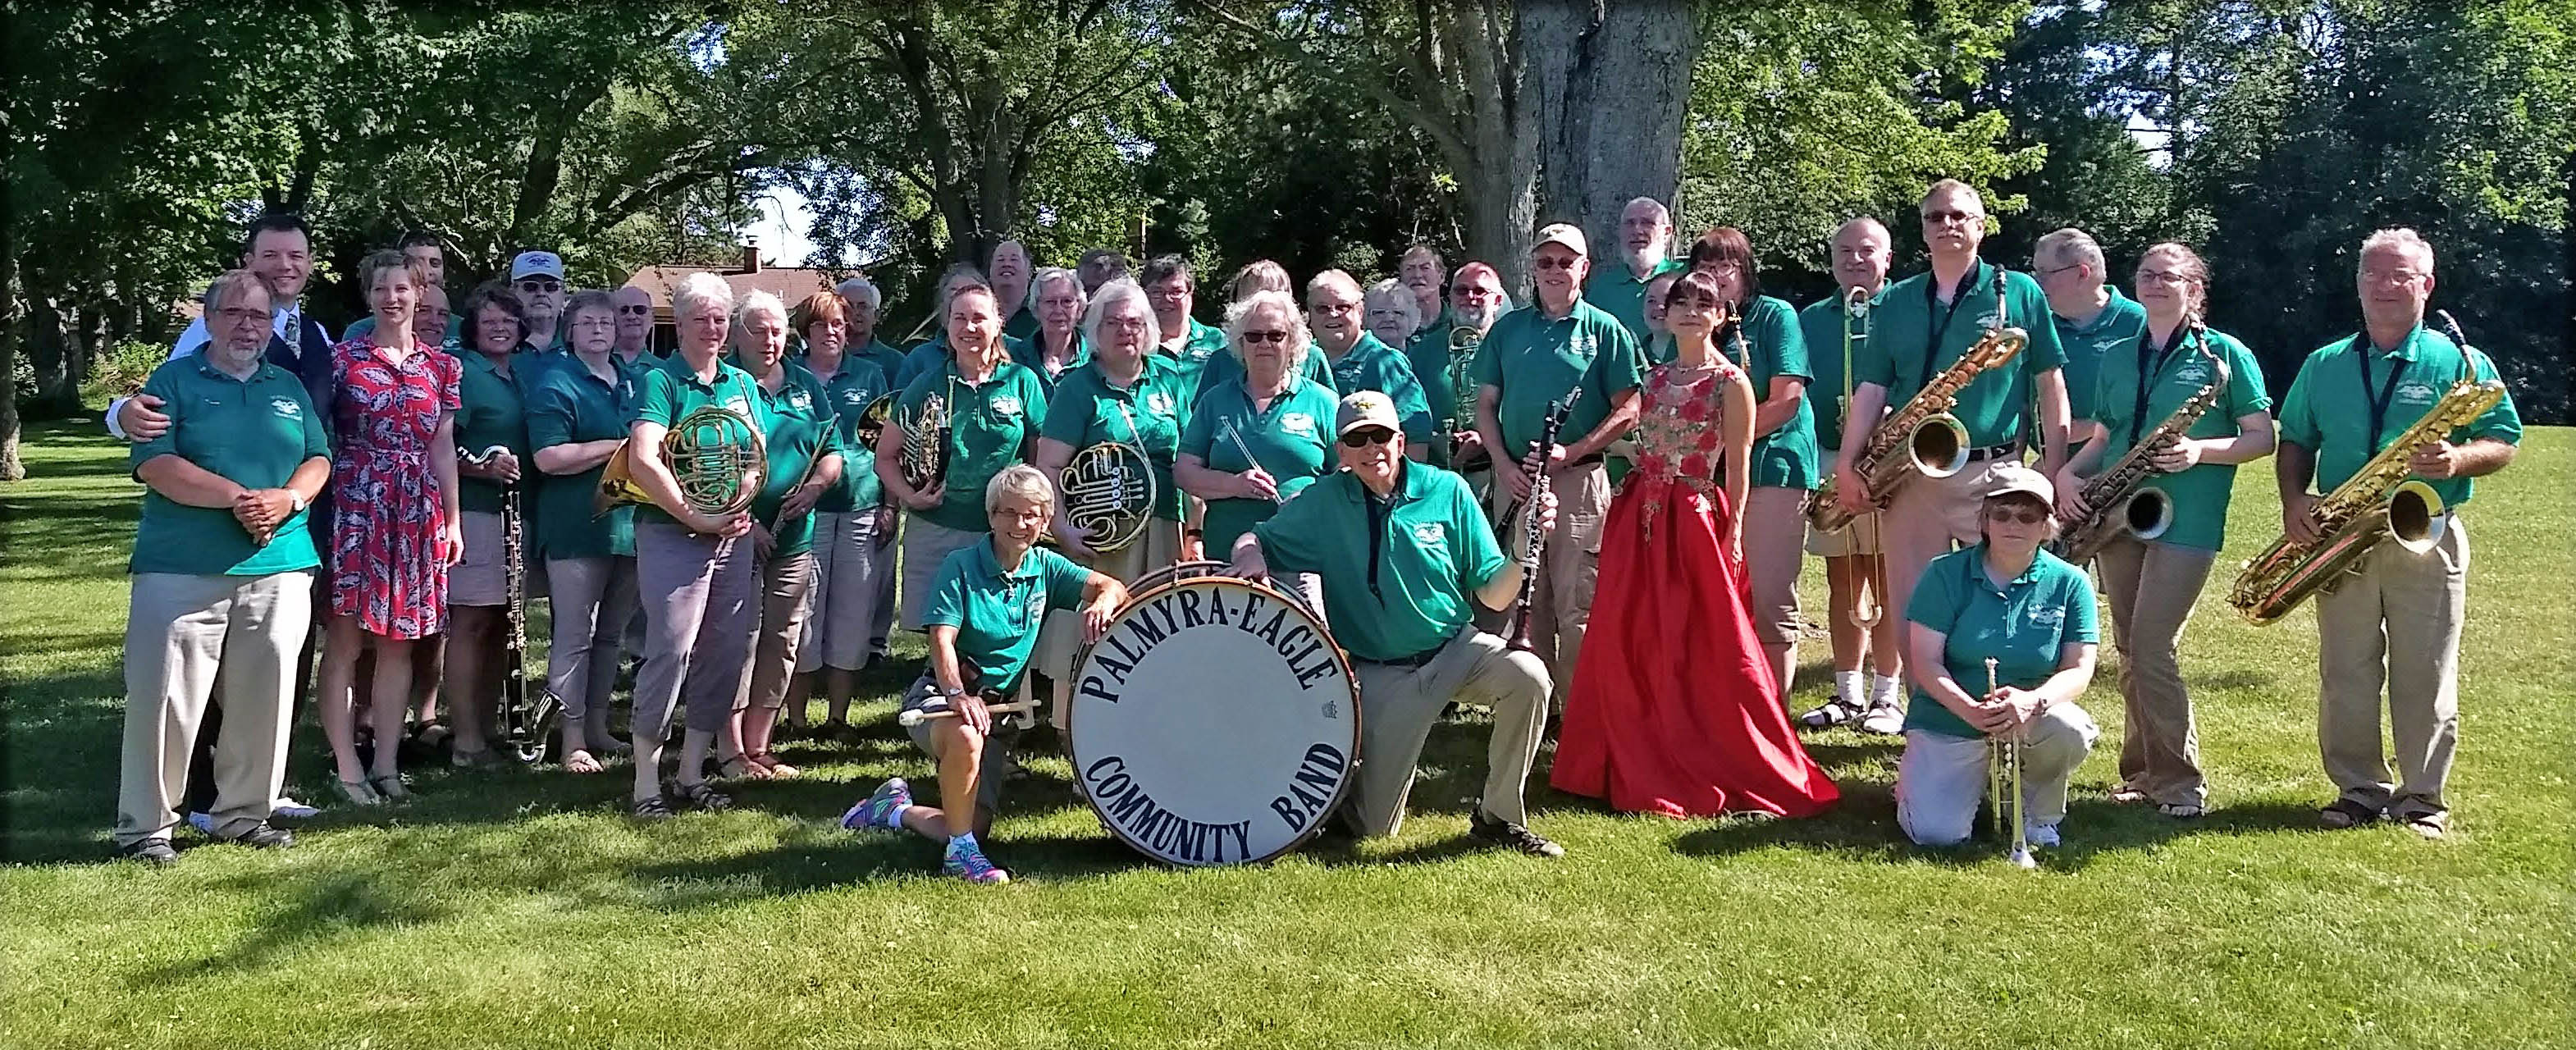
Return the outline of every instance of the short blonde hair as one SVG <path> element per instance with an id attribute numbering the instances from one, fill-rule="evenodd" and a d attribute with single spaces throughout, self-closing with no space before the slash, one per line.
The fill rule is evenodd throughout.
<path id="1" fill-rule="evenodd" d="M 2361 246 L 2359 257 L 2364 257 L 2376 250 L 2393 247 L 2405 250 L 2420 258 L 2428 275 L 2433 271 L 2435 262 L 2433 250 L 2428 242 L 2414 229 L 2405 227 L 2395 227 L 2376 230 L 2365 239 Z"/>
<path id="2" fill-rule="evenodd" d="M 1032 500 L 1044 511 L 1051 514 L 1054 506 L 1055 490 L 1043 473 L 1034 467 L 1023 463 L 1010 466 L 995 475 L 986 487 L 984 504 L 988 516 L 999 511 L 1002 502 L 1005 497 L 1016 495 Z"/>
<path id="3" fill-rule="evenodd" d="M 1247 264 L 1237 271 L 1229 283 L 1230 299 L 1239 302 L 1248 299 L 1255 291 L 1269 290 L 1287 293 L 1294 287 L 1285 268 L 1272 260 L 1260 259 Z"/>
<path id="4" fill-rule="evenodd" d="M 1302 374 L 1311 335 L 1305 321 L 1304 313 L 1286 291 L 1263 289 L 1231 304 L 1227 308 L 1223 327 L 1229 347 L 1239 363 L 1245 359 L 1243 333 L 1250 314 L 1264 305 L 1278 308 L 1287 319 L 1285 329 L 1288 333 L 1284 363 L 1289 374 Z"/>
<path id="5" fill-rule="evenodd" d="M 1966 182 L 1953 178 L 1943 178 L 1928 187 L 1920 202 L 1928 202 L 1938 197 L 1954 194 L 1963 195 L 1976 202 L 1981 215 L 1988 210 L 1981 192 Z"/>
<path id="6" fill-rule="evenodd" d="M 718 306 L 729 316 L 734 313 L 734 295 L 731 286 L 721 278 L 709 273 L 701 272 L 689 274 L 671 294 L 674 321 L 690 316 L 706 305 L 712 304 Z"/>

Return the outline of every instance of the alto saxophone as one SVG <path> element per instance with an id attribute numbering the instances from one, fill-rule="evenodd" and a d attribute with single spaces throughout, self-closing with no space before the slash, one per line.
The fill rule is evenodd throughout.
<path id="1" fill-rule="evenodd" d="M 2083 517 L 2067 524 L 2053 547 L 2058 555 L 2073 565 L 2083 566 L 2118 536 L 2126 534 L 2145 542 L 2159 538 L 2170 526 L 2174 515 L 2171 498 L 2162 490 L 2144 487 L 2145 480 L 2156 473 L 2152 457 L 2183 437 L 2221 399 L 2231 376 L 2226 362 L 2209 349 L 2204 324 L 2195 316 L 2188 334 L 2197 353 L 2210 361 L 2214 376 L 2152 430 L 2140 438 L 2121 459 L 2086 483 L 2080 492 L 2088 511 Z M 2153 382 L 2153 376 L 2141 375 L 2141 384 Z"/>
<path id="2" fill-rule="evenodd" d="M 1905 482 L 1917 475 L 1936 479 L 1951 476 L 1965 467 L 1970 451 L 1967 429 L 1951 413 L 1959 392 L 1987 370 L 2009 363 L 2027 344 L 2027 333 L 2016 327 L 1990 329 L 1946 370 L 1931 379 L 1909 402 L 1874 427 L 1854 466 L 1877 508 L 1885 508 Z M 1835 500 L 1835 482 L 1830 476 L 1809 498 L 1806 517 L 1812 526 L 1825 532 L 1846 527 L 1854 517 Z"/>
<path id="3" fill-rule="evenodd" d="M 2419 420 L 2373 456 L 2355 474 L 2315 503 L 2308 517 L 2320 538 L 2312 545 L 2295 544 L 2285 534 L 2244 567 L 2233 585 L 2228 601 L 2251 623 L 2262 626 L 2276 621 L 2312 595 L 2335 589 L 2382 540 L 2392 540 L 2410 552 L 2424 553 L 2440 540 L 2444 500 L 2429 484 L 2411 478 L 2410 457 L 2418 449 L 2473 421 L 2502 401 L 2507 388 L 2499 381 L 2480 383 L 2471 376 L 2455 383 Z"/>

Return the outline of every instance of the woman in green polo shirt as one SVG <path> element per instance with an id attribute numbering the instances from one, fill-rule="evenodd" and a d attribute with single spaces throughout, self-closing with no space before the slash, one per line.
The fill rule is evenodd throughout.
<path id="1" fill-rule="evenodd" d="M 1014 361 L 1034 371 L 1051 396 L 1069 375 L 1087 363 L 1091 352 L 1085 341 L 1082 324 L 1088 300 L 1080 280 L 1073 270 L 1060 267 L 1040 268 L 1031 284 L 1038 327 L 1025 343 L 1012 347 Z"/>
<path id="2" fill-rule="evenodd" d="M 1990 736 L 2003 735 L 2019 741 L 2027 842 L 2034 847 L 2056 847 L 2070 780 L 2099 734 L 2094 721 L 2074 703 L 2092 678 L 2098 639 L 2093 586 L 2083 572 L 2040 548 L 2055 534 L 2054 489 L 2046 477 L 2024 466 L 1995 467 L 1979 515 L 1982 543 L 1930 561 L 1908 604 L 1908 671 L 1916 685 L 1904 722 L 1905 741 L 1896 788 L 1898 824 L 1913 842 L 1926 846 L 1956 845 L 1969 837 L 1986 788 Z M 1987 692 L 1988 660 L 1994 661 L 1995 690 Z"/>
<path id="3" fill-rule="evenodd" d="M 815 569 L 785 704 L 785 724 L 792 731 L 802 730 L 814 674 L 822 672 L 830 709 L 826 731 L 847 732 L 847 710 L 856 693 L 856 674 L 868 662 L 880 596 L 891 592 L 879 583 L 893 563 L 882 555 L 894 537 L 894 510 L 885 500 L 861 432 L 871 408 L 890 397 L 887 375 L 850 338 L 849 319 L 862 318 L 872 325 L 872 307 L 866 298 L 850 299 L 854 291 L 873 296 L 873 286 L 844 282 L 842 295 L 818 292 L 796 308 L 794 321 L 807 340 L 802 366 L 821 386 L 832 412 L 834 435 L 843 457 L 840 478 L 816 504 L 813 546 Z"/>
<path id="4" fill-rule="evenodd" d="M 1238 378 L 1209 390 L 1190 410 L 1173 469 L 1180 489 L 1206 501 L 1203 549 L 1214 554 L 1231 551 L 1236 538 L 1273 514 L 1281 504 L 1335 469 L 1330 428 L 1339 404 L 1331 390 L 1303 377 L 1312 342 L 1302 313 L 1284 291 L 1258 290 L 1229 309 L 1225 327 Z"/>
<path id="5" fill-rule="evenodd" d="M 453 426 L 458 453 L 465 555 L 449 572 L 450 624 L 445 647 L 442 692 L 453 735 L 451 762 L 458 767 L 487 767 L 499 761 L 487 742 L 501 685 L 503 634 L 507 627 L 507 565 L 502 490 L 518 485 L 529 447 L 524 396 L 527 382 L 545 369 L 522 346 L 528 330 L 523 307 L 504 282 L 487 282 L 470 293 L 463 306 L 467 344 L 459 349 L 461 406 Z M 523 520 L 523 543 L 534 533 Z"/>
<path id="6" fill-rule="evenodd" d="M 2202 815 L 2207 798 L 2190 698 L 2178 664 L 2178 641 L 2220 550 L 2236 466 L 2271 454 L 2276 434 L 2260 365 L 2241 341 L 2198 326 L 2208 281 L 2205 264 L 2189 247 L 2167 241 L 2149 248 L 2139 261 L 2135 286 L 2147 317 L 2144 338 L 2113 346 L 2098 363 L 2096 391 L 2086 398 L 2096 417 L 2077 428 L 2085 447 L 2055 480 L 2061 517 L 2070 521 L 2088 512 L 2080 491 L 2087 477 L 2122 459 L 2179 407 L 2211 383 L 2224 383 L 2215 405 L 2151 460 L 2155 471 L 2140 486 L 2163 494 L 2172 515 L 2169 526 L 2149 540 L 2124 533 L 2100 551 L 2099 563 L 2113 618 L 2115 645 L 2122 655 L 2119 683 L 2126 709 L 2116 802 L 2155 804 L 2163 815 L 2187 819 Z"/>
<path id="7" fill-rule="evenodd" d="M 1719 227 L 1704 234 L 1690 249 L 1690 268 L 1714 277 L 1735 319 L 1728 332 L 1719 333 L 1721 352 L 1745 371 L 1759 400 L 1754 410 L 1748 497 L 1740 510 L 1744 560 L 1750 577 L 1753 624 L 1774 676 L 1784 692 L 1795 672 L 1799 614 L 1796 585 L 1805 543 L 1804 502 L 1818 482 L 1815 431 L 1804 389 L 1813 376 L 1797 311 L 1783 300 L 1762 294 L 1754 252 L 1747 237 L 1734 227 Z"/>
<path id="8" fill-rule="evenodd" d="M 547 660 L 549 687 L 563 704 L 562 753 L 566 772 L 601 773 L 594 750 L 612 746 L 608 720 L 610 697 L 619 670 L 624 629 L 638 613 L 633 505 L 616 505 L 603 513 L 594 511 L 601 472 L 628 433 L 629 409 L 642 375 L 655 359 L 626 362 L 615 352 L 617 312 L 612 294 L 594 290 L 575 294 L 565 308 L 568 360 L 547 371 L 528 394 L 527 417 L 532 459 L 537 469 L 534 552 L 542 561 L 548 583 L 552 638 Z"/>
<path id="9" fill-rule="evenodd" d="M 1079 610 L 1086 639 L 1096 641 L 1128 594 L 1118 581 L 1035 545 L 1054 517 L 1053 486 L 1036 468 L 1017 463 L 997 473 L 981 490 L 989 527 L 974 543 L 947 554 L 928 586 L 925 617 L 930 653 L 928 668 L 905 693 L 903 710 L 929 716 L 908 727 L 912 740 L 937 763 L 940 807 L 914 806 L 906 781 L 893 777 L 841 817 L 844 829 L 907 829 L 944 845 L 943 868 L 948 874 L 983 884 L 1009 882 L 1009 875 L 983 856 L 977 837 L 989 831 L 1016 730 L 989 712 L 987 703 L 1015 693 L 1049 610 Z M 961 822 L 952 814 L 972 814 Z"/>
<path id="10" fill-rule="evenodd" d="M 129 450 L 133 473 L 147 487 L 135 536 L 124 659 L 127 702 L 114 839 L 117 855 L 159 865 L 177 860 L 171 842 L 199 723 L 219 690 L 226 726 L 215 743 L 217 783 L 210 830 L 218 837 L 259 848 L 290 845 L 293 836 L 266 823 L 283 779 L 298 655 L 312 621 L 313 579 L 319 560 L 305 511 L 329 477 L 330 459 L 320 420 L 299 377 L 263 360 L 271 338 L 271 295 L 257 274 L 236 269 L 219 276 L 207 293 L 205 318 L 213 341 L 156 369 L 143 389 L 164 404 L 170 423 L 162 434 Z"/>
<path id="11" fill-rule="evenodd" d="M 990 528 L 979 499 L 984 486 L 1005 467 L 1025 462 L 1046 421 L 1047 393 L 1036 373 L 1008 359 L 992 289 L 978 282 L 956 287 L 948 297 L 945 338 L 950 360 L 915 377 L 898 399 L 891 419 L 880 433 L 874 468 L 886 493 L 911 513 L 902 535 L 902 622 L 907 629 L 922 630 L 922 602 L 948 553 L 974 545 Z M 931 461 L 913 469 L 936 468 L 918 487 L 907 477 L 905 446 L 915 430 L 923 432 L 919 443 L 931 447 Z"/>
<path id="12" fill-rule="evenodd" d="M 806 626 L 807 601 L 816 571 L 814 508 L 825 493 L 838 486 L 843 468 L 834 410 L 823 386 L 808 370 L 785 359 L 788 319 L 785 307 L 774 295 L 756 290 L 743 298 L 734 315 L 732 363 L 752 376 L 759 398 L 756 416 L 764 435 L 768 466 L 763 487 L 751 504 L 753 551 L 760 578 L 748 688 L 736 698 L 730 732 L 720 744 L 723 774 L 761 780 L 796 777 L 800 771 L 773 758 L 767 750 L 794 667 L 795 649 Z"/>

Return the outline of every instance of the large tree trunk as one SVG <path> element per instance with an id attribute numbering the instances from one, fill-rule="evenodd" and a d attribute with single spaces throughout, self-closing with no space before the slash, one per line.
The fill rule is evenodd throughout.
<path id="1" fill-rule="evenodd" d="M 1525 0 L 1518 13 L 1519 51 L 1529 59 L 1527 91 L 1539 141 L 1543 214 L 1547 221 L 1574 222 L 1591 240 L 1594 267 L 1609 265 L 1616 250 L 1618 214 L 1628 200 L 1642 195 L 1666 202 L 1677 214 L 1682 126 L 1690 94 L 1698 20 L 1697 6 L 1687 0 L 1624 0 L 1614 3 L 1579 0 Z"/>
<path id="2" fill-rule="evenodd" d="M 73 373 L 76 350 L 65 330 L 65 317 L 57 300 L 50 294 L 31 294 L 27 327 L 29 344 L 28 348 L 35 379 L 34 398 L 23 410 L 38 419 L 60 418 L 78 411 L 78 379 Z"/>
<path id="3" fill-rule="evenodd" d="M 1467 226 L 1464 246 L 1469 257 L 1493 265 L 1515 300 L 1524 302 L 1530 279 L 1528 256 L 1537 223 L 1541 143 L 1526 131 L 1533 105 L 1526 84 L 1526 61 L 1512 27 L 1501 24 L 1498 11 L 1462 2 L 1447 9 L 1446 44 L 1463 88 L 1456 116 L 1465 149 L 1448 157 L 1464 191 Z"/>

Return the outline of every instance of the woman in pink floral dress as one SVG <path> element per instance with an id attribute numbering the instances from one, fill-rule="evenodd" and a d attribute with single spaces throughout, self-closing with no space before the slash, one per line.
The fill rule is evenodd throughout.
<path id="1" fill-rule="evenodd" d="M 1714 278 L 1693 272 L 1675 281 L 1667 296 L 1666 324 L 1676 341 L 1676 357 L 1650 371 L 1642 389 L 1637 466 L 1625 479 L 1604 520 L 1595 604 L 1563 720 L 1550 782 L 1560 791 L 1607 800 L 1615 810 L 1685 817 L 1747 811 L 1794 817 L 1812 814 L 1838 797 L 1838 789 L 1804 752 L 1777 698 L 1778 688 L 1753 628 L 1738 509 L 1746 498 L 1754 396 L 1747 374 L 1714 351 L 1724 309 Z"/>
<path id="2" fill-rule="evenodd" d="M 376 325 L 370 334 L 336 345 L 331 362 L 331 414 L 335 452 L 331 492 L 335 513 L 329 552 L 330 594 L 319 690 L 322 722 L 334 753 L 339 791 L 351 802 L 366 806 L 408 796 L 395 761 L 414 674 L 415 641 L 444 630 L 447 571 L 463 554 L 452 425 L 459 403 L 460 362 L 435 346 L 413 339 L 411 321 L 427 283 L 424 274 L 397 252 L 383 251 L 368 256 L 359 269 Z M 354 742 L 354 671 L 363 648 L 373 650 L 373 675 L 365 690 L 375 745 L 370 768 L 360 767 Z"/>

